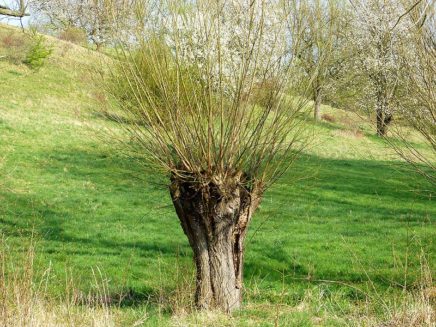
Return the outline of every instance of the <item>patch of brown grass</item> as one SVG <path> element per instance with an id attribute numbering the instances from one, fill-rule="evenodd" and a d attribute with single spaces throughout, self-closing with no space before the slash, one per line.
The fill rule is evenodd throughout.
<path id="1" fill-rule="evenodd" d="M 0 52 L 0 57 L 4 57 L 10 62 L 14 64 L 20 64 L 24 60 L 26 51 L 28 46 L 28 41 L 26 38 L 25 34 L 18 32 L 12 31 L 8 31 L 0 37 L 0 45 L 1 43 Z"/>
<path id="2" fill-rule="evenodd" d="M 16 33 L 9 32 L 9 33 L 5 35 L 1 38 L 1 45 L 7 48 L 14 48 L 21 47 L 25 45 L 25 41 L 23 36 Z"/>
<path id="3" fill-rule="evenodd" d="M 321 119 L 328 122 L 334 123 L 336 122 L 336 118 L 332 115 L 325 113 L 321 115 Z"/>

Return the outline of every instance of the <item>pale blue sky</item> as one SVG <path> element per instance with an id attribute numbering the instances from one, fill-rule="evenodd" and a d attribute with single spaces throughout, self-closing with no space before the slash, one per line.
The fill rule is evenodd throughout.
<path id="1" fill-rule="evenodd" d="M 0 15 L 0 22 L 16 26 L 21 26 L 20 23 L 20 19 Z M 0 5 L 5 5 L 12 8 L 17 8 L 17 2 L 13 0 L 0 0 Z M 24 17 L 23 19 L 22 17 L 23 24 L 24 26 L 28 26 L 30 19 L 30 17 Z"/>

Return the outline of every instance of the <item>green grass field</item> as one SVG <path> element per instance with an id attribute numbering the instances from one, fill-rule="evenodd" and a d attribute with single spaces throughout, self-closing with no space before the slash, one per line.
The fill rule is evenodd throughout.
<path id="1" fill-rule="evenodd" d="M 110 139 L 102 137 L 99 131 L 112 123 L 97 114 L 100 95 L 90 68 L 102 58 L 90 51 L 56 40 L 55 52 L 47 64 L 38 72 L 32 72 L 27 67 L 0 60 L 0 230 L 13 252 L 22 253 L 32 236 L 36 239 L 37 266 L 39 271 L 52 266 L 51 294 L 63 294 L 66 271 L 72 270 L 78 289 L 92 292 L 93 282 L 91 268 L 99 268 L 107 279 L 111 297 L 125 296 L 117 305 L 120 326 L 128 326 L 141 317 L 145 317 L 143 325 L 201 325 L 207 323 L 192 314 L 179 316 L 169 309 L 182 284 L 186 293 L 192 292 L 193 269 L 191 251 L 172 207 L 165 177 L 158 176 L 132 159 L 119 155 Z M 286 174 L 267 192 L 250 228 L 246 246 L 245 275 L 246 286 L 245 309 L 230 318 L 215 318 L 208 325 L 261 326 L 347 326 L 346 315 L 362 305 L 368 296 L 387 301 L 404 295 L 403 290 L 413 291 L 422 268 L 421 254 L 425 253 L 431 271 L 435 271 L 436 208 L 424 181 L 399 162 L 385 144 L 374 136 L 370 126 L 347 112 L 325 106 L 323 110 L 336 118 L 336 123 L 323 122 L 312 126 L 315 137 L 314 144 Z M 310 294 L 323 301 L 301 308 Z M 5 27 L 0 27 L 0 36 L 10 33 Z"/>

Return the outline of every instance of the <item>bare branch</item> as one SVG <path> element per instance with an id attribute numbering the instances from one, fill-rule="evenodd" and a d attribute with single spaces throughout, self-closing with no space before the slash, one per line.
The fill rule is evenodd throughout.
<path id="1" fill-rule="evenodd" d="M 19 9 L 17 10 L 12 9 L 7 6 L 1 5 L 0 6 L 0 15 L 3 15 L 13 17 L 21 18 L 27 16 L 29 16 L 29 14 L 25 12 L 25 7 L 24 0 L 20 0 L 19 5 Z"/>

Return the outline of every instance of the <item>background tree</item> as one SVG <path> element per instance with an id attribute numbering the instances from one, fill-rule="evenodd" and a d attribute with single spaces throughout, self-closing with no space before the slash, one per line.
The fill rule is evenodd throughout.
<path id="1" fill-rule="evenodd" d="M 327 1 L 319 0 L 302 1 L 298 0 L 293 3 L 294 11 L 299 17 L 302 23 L 298 25 L 300 38 L 300 43 L 297 49 L 298 64 L 303 70 L 305 78 L 312 77 L 311 97 L 314 104 L 314 116 L 315 120 L 320 120 L 320 109 L 323 97 L 329 85 L 342 67 L 343 58 L 340 58 L 341 50 L 345 44 L 343 38 L 347 23 L 345 18 L 342 14 L 340 1 L 332 0 Z"/>
<path id="2" fill-rule="evenodd" d="M 294 59 L 288 50 L 296 40 L 288 35 L 286 29 L 288 14 L 275 2 L 261 1 L 189 1 L 166 2 L 158 11 L 159 19 L 143 10 L 147 31 L 139 40 L 140 48 L 122 52 L 125 59 L 115 71 L 109 91 L 116 98 L 129 122 L 120 124 L 129 134 L 129 149 L 145 160 L 150 161 L 170 178 L 170 194 L 182 227 L 193 250 L 197 272 L 196 283 L 196 302 L 199 309 L 216 307 L 228 312 L 240 307 L 243 283 L 244 240 L 253 214 L 259 205 L 265 191 L 293 161 L 305 143 L 301 133 L 303 97 L 293 98 L 286 94 L 294 86 L 291 71 Z M 263 96 L 263 104 L 259 105 L 256 100 L 258 91 L 270 84 L 272 80 L 275 84 Z M 147 20 L 151 15 L 154 21 L 151 25 Z"/>
<path id="3" fill-rule="evenodd" d="M 353 27 L 352 31 L 351 44 L 354 48 L 354 67 L 350 67 L 360 75 L 361 84 L 360 95 L 360 106 L 370 112 L 375 112 L 377 136 L 386 136 L 387 129 L 393 118 L 394 113 L 397 108 L 405 73 L 405 68 L 401 59 L 403 46 L 410 39 L 408 25 L 406 21 L 397 22 L 397 18 L 402 14 L 402 10 L 397 1 L 391 0 L 352 0 Z M 367 83 L 361 77 L 364 77 Z"/>
<path id="4" fill-rule="evenodd" d="M 51 27 L 57 32 L 61 32 L 73 28 L 80 29 L 84 31 L 91 42 L 96 46 L 96 50 L 100 51 L 103 46 L 113 41 L 116 28 L 122 27 L 121 20 L 127 21 L 131 8 L 132 1 L 128 0 L 40 0 L 32 3 L 33 9 L 42 16 L 42 20 L 47 19 Z"/>

